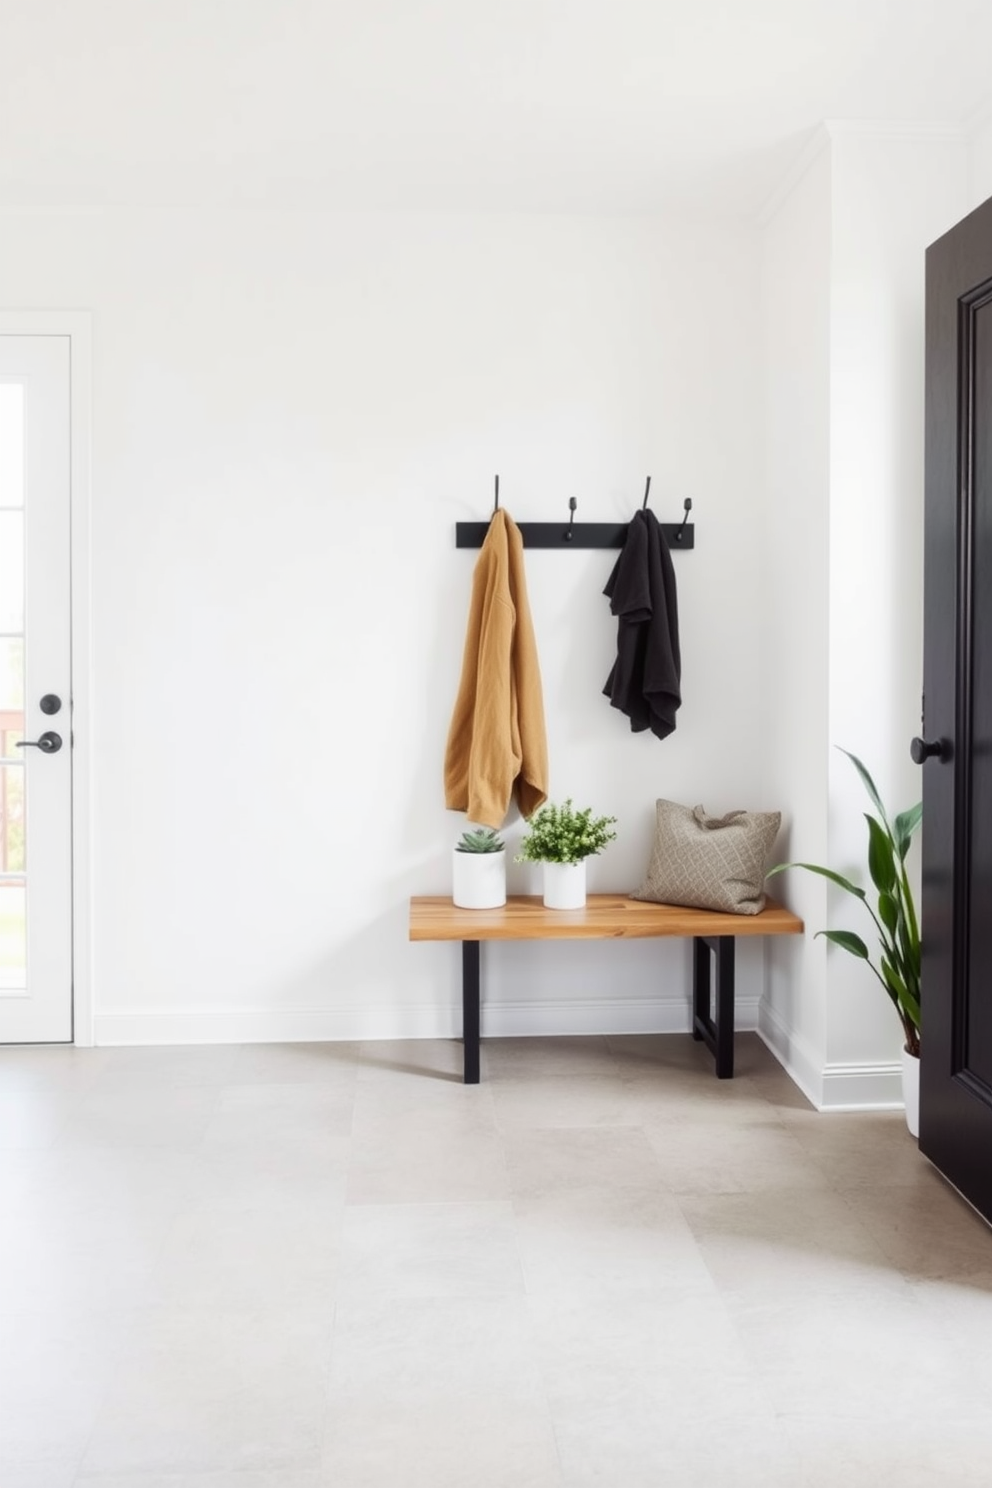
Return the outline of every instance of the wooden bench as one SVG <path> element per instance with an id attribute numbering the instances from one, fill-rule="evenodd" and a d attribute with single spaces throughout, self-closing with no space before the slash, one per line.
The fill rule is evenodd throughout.
<path id="1" fill-rule="evenodd" d="M 449 897 L 419 896 L 410 900 L 409 938 L 414 941 L 462 941 L 464 1083 L 480 1082 L 480 943 L 484 940 L 693 938 L 693 1033 L 694 1038 L 704 1041 L 714 1055 L 718 1078 L 733 1078 L 735 941 L 739 937 L 791 935 L 803 933 L 803 920 L 770 899 L 761 914 L 750 916 L 645 903 L 616 894 L 590 895 L 584 909 L 570 911 L 548 910 L 537 896 L 511 896 L 503 909 L 478 911 L 456 908 Z M 711 1014 L 711 956 L 716 962 L 715 1016 Z"/>

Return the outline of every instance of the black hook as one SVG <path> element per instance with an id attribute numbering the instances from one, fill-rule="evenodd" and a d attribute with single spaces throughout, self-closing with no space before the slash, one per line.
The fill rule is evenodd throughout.
<path id="1" fill-rule="evenodd" d="M 499 511 L 499 477 L 498 473 L 495 477 L 495 490 L 493 514 L 494 515 Z"/>
<path id="2" fill-rule="evenodd" d="M 692 501 L 689 497 L 684 500 L 684 516 L 681 524 L 675 534 L 675 540 L 681 543 L 683 529 L 685 528 L 692 508 Z"/>
<path id="3" fill-rule="evenodd" d="M 651 476 L 649 475 L 646 480 L 646 486 L 642 506 L 642 510 L 646 510 L 647 508 L 651 482 Z"/>
<path id="4" fill-rule="evenodd" d="M 570 518 L 569 525 L 563 534 L 563 539 L 569 541 L 573 541 L 573 532 L 574 514 L 577 507 L 577 501 L 574 496 L 569 499 Z"/>

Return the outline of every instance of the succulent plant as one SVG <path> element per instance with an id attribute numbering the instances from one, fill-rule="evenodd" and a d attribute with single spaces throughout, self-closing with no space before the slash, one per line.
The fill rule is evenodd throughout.
<path id="1" fill-rule="evenodd" d="M 473 830 L 467 830 L 463 835 L 461 840 L 456 846 L 456 851 L 475 854 L 487 854 L 496 853 L 504 850 L 505 844 L 493 828 L 480 828 Z"/>

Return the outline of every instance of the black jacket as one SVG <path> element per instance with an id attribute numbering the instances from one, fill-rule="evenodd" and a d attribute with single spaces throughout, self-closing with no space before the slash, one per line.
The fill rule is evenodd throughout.
<path id="1" fill-rule="evenodd" d="M 638 732 L 650 728 L 657 737 L 665 738 L 675 730 L 675 714 L 681 702 L 680 683 L 681 670 L 675 574 L 670 552 L 655 515 L 649 510 L 639 510 L 629 525 L 627 539 L 604 591 L 611 601 L 611 610 L 618 620 L 618 656 L 603 691 L 614 706 L 630 718 L 632 731 Z"/>

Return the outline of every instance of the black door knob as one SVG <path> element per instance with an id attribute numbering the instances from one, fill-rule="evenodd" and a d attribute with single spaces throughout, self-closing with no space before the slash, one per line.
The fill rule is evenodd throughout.
<path id="1" fill-rule="evenodd" d="M 944 740 L 927 741 L 919 737 L 914 737 L 911 742 L 910 751 L 912 760 L 918 765 L 922 765 L 926 759 L 931 757 L 944 758 Z"/>
<path id="2" fill-rule="evenodd" d="M 43 714 L 48 715 L 56 715 L 60 710 L 62 705 L 61 698 L 57 695 L 49 693 L 44 695 L 40 700 L 39 706 Z"/>
<path id="3" fill-rule="evenodd" d="M 17 741 L 16 748 L 36 747 L 46 754 L 53 754 L 62 748 L 63 742 L 61 735 L 53 731 L 44 731 L 36 741 Z"/>

